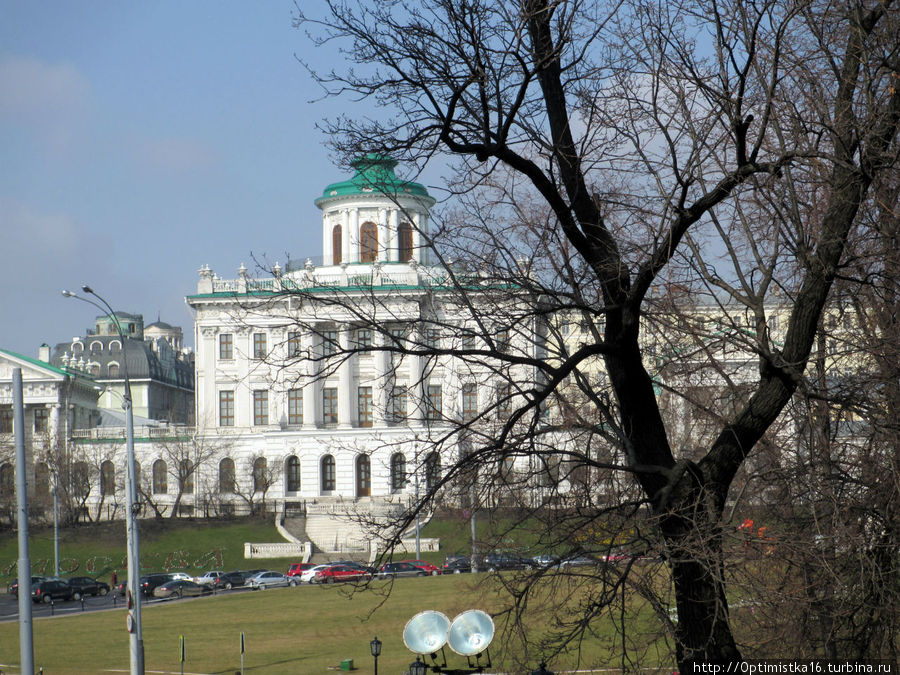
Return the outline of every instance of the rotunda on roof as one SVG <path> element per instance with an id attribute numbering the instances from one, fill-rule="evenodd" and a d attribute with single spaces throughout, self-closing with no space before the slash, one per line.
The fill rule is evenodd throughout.
<path id="1" fill-rule="evenodd" d="M 323 262 L 325 266 L 346 264 L 405 263 L 412 261 L 422 264 L 429 264 L 429 255 L 422 239 L 429 234 L 429 212 L 435 201 L 422 184 L 397 178 L 394 169 L 398 162 L 385 155 L 370 153 L 353 161 L 355 174 L 351 179 L 329 184 L 315 203 L 323 212 Z"/>

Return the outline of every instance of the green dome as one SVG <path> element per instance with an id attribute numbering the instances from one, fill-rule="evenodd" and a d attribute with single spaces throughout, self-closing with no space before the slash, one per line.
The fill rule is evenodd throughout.
<path id="1" fill-rule="evenodd" d="M 375 153 L 370 153 L 355 160 L 352 164 L 357 173 L 349 180 L 331 184 L 324 189 L 322 197 L 316 200 L 316 205 L 321 207 L 324 202 L 332 198 L 346 196 L 369 194 L 380 194 L 395 196 L 406 194 L 431 199 L 425 187 L 419 183 L 401 180 L 394 174 L 394 168 L 398 162 L 390 157 Z"/>

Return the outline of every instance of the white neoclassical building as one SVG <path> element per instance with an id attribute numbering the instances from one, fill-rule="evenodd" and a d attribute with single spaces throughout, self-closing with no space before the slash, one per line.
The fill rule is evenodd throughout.
<path id="1" fill-rule="evenodd" d="M 390 346 L 440 346 L 450 352 L 472 338 L 465 334 L 465 316 L 447 299 L 447 270 L 431 262 L 425 242 L 430 232 L 429 211 L 435 201 L 420 183 L 401 181 L 394 173 L 395 161 L 372 154 L 355 161 L 356 173 L 351 179 L 329 185 L 315 204 L 322 210 L 322 265 L 275 266 L 262 277 L 252 277 L 242 265 L 236 279 L 222 279 L 207 267 L 201 268 L 197 292 L 186 299 L 195 314 L 197 434 L 210 456 L 203 470 L 218 499 L 227 499 L 232 479 L 240 496 L 265 491 L 266 502 L 291 507 L 352 502 L 372 508 L 408 499 L 438 476 L 446 454 L 460 451 L 453 442 L 440 444 L 438 453 L 432 440 L 451 429 L 449 422 L 472 417 L 491 401 L 510 396 L 509 386 L 495 381 L 490 365 L 458 359 L 451 353 L 439 357 L 391 352 Z M 498 340 L 527 349 L 538 349 L 536 340 L 509 334 L 509 327 L 496 326 Z"/>

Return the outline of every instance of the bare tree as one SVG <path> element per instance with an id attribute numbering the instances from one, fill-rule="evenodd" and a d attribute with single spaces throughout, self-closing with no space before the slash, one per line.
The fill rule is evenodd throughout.
<path id="1" fill-rule="evenodd" d="M 590 531 L 581 541 L 604 541 L 604 529 L 628 522 L 638 539 L 659 540 L 671 575 L 678 621 L 672 626 L 679 666 L 687 673 L 696 662 L 733 662 L 742 658 L 729 619 L 724 528 L 725 510 L 736 477 L 754 457 L 801 385 L 849 238 L 871 226 L 863 216 L 874 186 L 896 160 L 900 100 L 897 13 L 890 0 L 845 3 L 719 2 L 661 3 L 643 0 L 609 3 L 456 1 L 344 3 L 334 0 L 322 16 L 299 16 L 320 40 L 342 41 L 347 59 L 360 67 L 317 75 L 328 94 L 348 93 L 388 107 L 383 117 L 335 120 L 326 127 L 337 149 L 352 158 L 373 150 L 422 165 L 441 152 L 456 160 L 451 185 L 465 219 L 446 217 L 446 229 L 428 242 L 449 273 L 440 286 L 465 316 L 465 326 L 436 311 L 422 328 L 476 338 L 474 347 L 419 339 L 401 344 L 387 333 L 380 349 L 433 360 L 449 354 L 470 363 L 486 363 L 510 385 L 488 412 L 426 439 L 437 448 L 465 431 L 469 451 L 454 459 L 428 493 L 432 496 L 475 467 L 479 475 L 502 470 L 507 457 L 547 466 L 557 457 L 570 487 L 602 481 L 605 498 L 585 488 L 557 534 Z M 670 345 L 665 351 L 736 393 L 727 407 L 714 413 L 703 445 L 677 446 L 676 428 L 664 415 L 658 366 L 646 349 L 654 334 Z M 664 325 L 672 308 L 704 294 L 730 326 Z M 576 640 L 628 579 L 614 573 L 571 627 L 567 640 Z M 315 299 L 351 308 L 353 320 L 388 333 L 355 297 Z M 722 350 L 750 354 L 754 368 L 724 369 L 709 349 L 717 340 Z M 574 316 L 586 326 L 584 341 L 573 348 L 556 327 L 561 316 Z M 776 291 L 786 309 L 777 341 L 768 327 Z M 676 400 L 690 395 L 673 379 L 666 385 Z M 590 363 L 603 362 L 603 381 L 594 381 Z M 535 323 L 550 326 L 534 350 Z M 498 339 L 497 325 L 510 332 L 512 348 Z M 517 596 L 518 610 L 527 605 L 525 592 Z M 573 385 L 582 398 L 569 401 Z"/>

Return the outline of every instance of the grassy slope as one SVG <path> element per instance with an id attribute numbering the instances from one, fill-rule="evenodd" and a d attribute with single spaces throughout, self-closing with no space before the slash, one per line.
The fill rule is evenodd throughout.
<path id="1" fill-rule="evenodd" d="M 184 635 L 187 655 L 185 673 L 232 673 L 240 667 L 239 637 L 242 630 L 246 637 L 245 670 L 255 673 L 325 673 L 344 659 L 352 658 L 361 675 L 373 672 L 368 643 L 376 633 L 384 645 L 378 668 L 384 673 L 402 673 L 414 658 L 401 642 L 405 622 L 423 609 L 438 609 L 451 617 L 473 606 L 493 613 L 501 606 L 499 587 L 488 575 L 400 579 L 387 596 L 388 584 L 376 583 L 367 592 L 350 594 L 350 587 L 319 586 L 225 595 L 194 601 L 164 603 L 143 609 L 146 670 L 179 672 L 179 636 Z M 34 620 L 35 664 L 48 673 L 96 673 L 108 669 L 128 669 L 128 647 L 124 608 L 107 612 Z M 553 661 L 554 670 L 608 664 L 611 658 L 605 646 L 614 628 L 607 622 L 583 647 L 580 663 L 574 655 Z M 492 647 L 494 671 L 520 672 L 509 655 L 522 652 L 513 639 L 496 641 Z M 0 624 L 0 663 L 18 662 L 18 636 L 16 623 Z M 463 667 L 463 660 L 448 651 L 448 666 Z M 529 637 L 534 640 L 543 628 L 536 619 Z"/>

